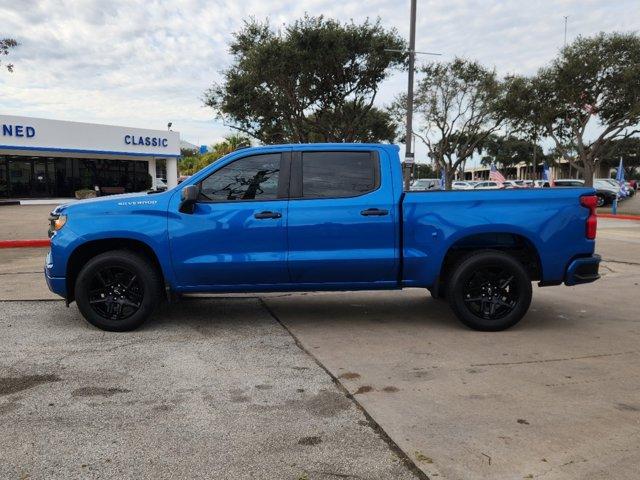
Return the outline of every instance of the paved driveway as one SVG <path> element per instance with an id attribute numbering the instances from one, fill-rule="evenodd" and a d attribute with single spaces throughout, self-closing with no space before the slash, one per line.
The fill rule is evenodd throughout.
<path id="1" fill-rule="evenodd" d="M 245 479 L 329 479 L 344 478 L 409 479 L 416 478 L 367 420 L 364 414 L 308 355 L 296 346 L 292 338 L 255 299 L 212 299 L 186 302 L 163 310 L 156 319 L 138 332 L 124 334 L 102 333 L 82 321 L 75 308 L 67 310 L 61 302 L 0 302 L 0 479 L 138 478 L 142 479 L 212 478 Z"/>
<path id="2" fill-rule="evenodd" d="M 424 291 L 291 294 L 267 295 L 257 298 L 214 297 L 166 307 L 140 331 L 122 335 L 102 333 L 84 323 L 74 306 L 67 310 L 60 301 L 0 302 L 0 421 L 5 429 L 0 437 L 0 477 L 111 478 L 130 472 L 138 478 L 200 477 L 223 478 L 412 478 L 415 474 L 393 450 L 394 443 L 431 479 L 519 478 L 583 479 L 600 478 L 636 479 L 640 456 L 640 337 L 638 300 L 640 291 L 640 223 L 599 219 L 598 250 L 605 260 L 603 280 L 587 286 L 535 289 L 531 312 L 515 329 L 499 333 L 477 333 L 461 327 L 443 302 L 433 301 Z M 0 250 L 0 299 L 49 299 L 40 271 L 45 250 Z M 307 353 L 298 348 L 286 330 L 290 330 Z M 357 405 L 340 388 L 350 391 Z"/>

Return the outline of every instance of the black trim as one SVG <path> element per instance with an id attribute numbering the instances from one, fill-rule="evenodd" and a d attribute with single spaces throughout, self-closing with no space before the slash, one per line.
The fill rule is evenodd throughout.
<path id="1" fill-rule="evenodd" d="M 292 154 L 291 172 L 290 181 L 290 199 L 298 199 L 302 198 L 302 153 L 299 151 L 293 151 Z"/>
<path id="2" fill-rule="evenodd" d="M 280 168 L 278 183 L 278 187 L 277 196 L 278 199 L 286 199 L 289 197 L 290 187 L 291 165 L 291 151 L 286 151 L 281 153 Z"/>

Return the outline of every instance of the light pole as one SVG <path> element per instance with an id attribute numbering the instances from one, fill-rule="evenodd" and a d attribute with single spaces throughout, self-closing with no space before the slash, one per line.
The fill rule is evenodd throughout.
<path id="1" fill-rule="evenodd" d="M 413 109 L 414 83 L 415 51 L 416 7 L 417 0 L 411 0 L 410 21 L 409 56 L 408 86 L 407 95 L 406 131 L 405 136 L 405 143 L 404 180 L 404 188 L 407 192 L 410 187 L 410 181 L 411 173 L 415 159 L 412 144 L 412 139 L 413 135 L 412 131 Z"/>

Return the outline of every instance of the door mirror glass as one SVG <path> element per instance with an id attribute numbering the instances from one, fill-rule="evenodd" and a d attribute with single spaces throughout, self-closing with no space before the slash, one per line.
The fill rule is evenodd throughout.
<path id="1" fill-rule="evenodd" d="M 195 185 L 189 185 L 182 189 L 181 194 L 181 201 L 179 209 L 180 212 L 184 213 L 193 214 L 195 207 L 199 194 L 199 188 Z"/>

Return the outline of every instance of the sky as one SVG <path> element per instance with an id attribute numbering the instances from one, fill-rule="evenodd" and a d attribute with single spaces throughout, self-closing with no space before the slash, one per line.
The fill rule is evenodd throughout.
<path id="1" fill-rule="evenodd" d="M 13 37 L 22 44 L 4 59 L 15 64 L 14 74 L 0 69 L 0 113 L 146 128 L 165 129 L 169 120 L 185 140 L 197 145 L 214 143 L 233 131 L 215 119 L 214 111 L 202 105 L 203 93 L 232 61 L 227 47 L 233 35 L 247 18 L 268 19 L 277 28 L 306 14 L 355 21 L 379 17 L 385 27 L 396 28 L 399 34 L 408 39 L 409 0 L 294 0 L 205 1 L 201 0 L 143 1 L 127 0 L 0 0 L 0 38 Z M 418 62 L 450 60 L 457 56 L 473 59 L 496 68 L 499 74 L 532 74 L 556 55 L 564 40 L 564 15 L 568 16 L 567 40 L 604 31 L 636 31 L 640 25 L 640 7 L 638 0 L 596 1 L 545 0 L 541 1 L 471 0 L 418 1 L 416 50 L 442 53 L 439 57 L 418 56 Z M 381 85 L 377 100 L 379 107 L 390 103 L 396 94 L 406 90 L 406 72 L 394 72 Z M 421 161 L 427 151 L 418 145 L 416 158 Z"/>

